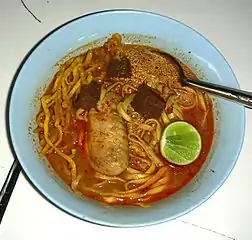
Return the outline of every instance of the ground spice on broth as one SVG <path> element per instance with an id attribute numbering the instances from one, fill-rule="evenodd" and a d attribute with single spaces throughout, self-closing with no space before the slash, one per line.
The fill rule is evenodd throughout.
<path id="1" fill-rule="evenodd" d="M 128 44 L 122 44 L 120 35 L 116 34 L 102 46 L 76 57 L 72 58 L 62 65 L 59 72 L 55 76 L 44 94 L 45 100 L 57 93 L 55 99 L 48 103 L 50 117 L 48 138 L 55 144 L 56 140 L 60 138 L 59 129 L 56 123 L 58 118 L 62 131 L 62 139 L 55 148 L 73 160 L 76 168 L 76 173 L 74 173 L 70 163 L 50 146 L 44 154 L 52 167 L 59 177 L 77 193 L 99 201 L 114 205 L 139 205 L 150 203 L 169 196 L 185 186 L 200 170 L 206 159 L 212 145 L 214 128 L 212 101 L 206 93 L 200 95 L 204 102 L 200 105 L 199 93 L 181 86 L 177 69 L 174 65 L 160 56 L 149 53 L 154 49 L 148 46 Z M 73 103 L 78 95 L 79 89 L 69 100 L 64 94 L 64 87 L 68 88 L 68 95 L 80 81 L 79 90 L 88 78 L 92 81 L 97 80 L 107 88 L 118 82 L 123 83 L 110 90 L 121 100 L 135 92 L 140 84 L 145 84 L 158 91 L 165 101 L 172 101 L 164 108 L 167 114 L 173 116 L 170 121 L 182 120 L 173 112 L 175 101 L 179 108 L 180 118 L 196 127 L 200 134 L 202 141 L 202 151 L 196 161 L 186 166 L 178 166 L 170 163 L 161 156 L 159 149 L 159 142 L 153 147 L 153 151 L 161 161 L 166 170 L 163 177 L 168 177 L 163 190 L 156 194 L 144 195 L 152 186 L 125 194 L 122 193 L 141 186 L 141 184 L 131 184 L 128 190 L 124 188 L 129 181 L 124 177 L 128 174 L 124 172 L 117 176 L 105 178 L 97 177 L 97 173 L 89 164 L 87 152 L 87 140 L 88 130 L 87 113 L 83 112 L 79 117 Z M 123 76 L 113 76 L 109 78 L 106 71 L 112 58 L 120 58 L 122 54 L 131 64 L 130 75 L 124 72 Z M 38 126 L 37 130 L 42 150 L 47 146 L 45 134 L 45 111 L 42 105 L 37 117 Z M 136 166 L 137 162 L 129 158 L 129 167 L 139 173 L 145 174 L 148 164 Z M 194 106 L 184 107 L 190 101 L 183 99 L 183 95 L 188 96 L 193 91 L 198 101 Z M 187 65 L 181 64 L 187 78 L 198 80 L 196 76 Z M 129 154 L 140 154 L 134 148 L 129 139 Z M 131 132 L 135 125 L 125 121 L 127 133 Z M 154 172 L 150 176 L 157 174 L 160 168 L 156 166 Z M 122 89 L 126 84 L 130 86 L 123 93 Z M 57 110 L 57 99 L 61 99 L 59 109 Z M 160 121 L 161 131 L 166 125 Z M 55 88 L 56 81 L 62 82 Z M 69 75 L 64 79 L 66 70 Z M 114 98 L 107 98 L 108 103 Z M 139 122 L 147 120 L 139 118 Z M 90 62 L 86 63 L 88 56 Z"/>

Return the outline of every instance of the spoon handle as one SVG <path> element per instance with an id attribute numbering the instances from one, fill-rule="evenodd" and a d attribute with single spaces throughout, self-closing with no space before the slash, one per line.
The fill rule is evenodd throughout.
<path id="1" fill-rule="evenodd" d="M 8 204 L 14 188 L 20 172 L 21 170 L 21 166 L 18 160 L 14 160 L 14 161 L 4 183 L 0 193 L 0 224 L 1 222 Z"/>
<path id="2" fill-rule="evenodd" d="M 231 100 L 244 106 L 248 108 L 252 109 L 252 92 L 244 91 L 228 87 L 222 86 L 217 84 L 201 81 L 196 81 L 188 79 L 184 79 L 184 83 L 189 86 L 192 87 L 217 95 L 226 99 Z"/>

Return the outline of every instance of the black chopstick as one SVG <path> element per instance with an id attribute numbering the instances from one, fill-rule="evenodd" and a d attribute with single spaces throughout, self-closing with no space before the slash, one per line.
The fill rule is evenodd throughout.
<path id="1" fill-rule="evenodd" d="M 9 202 L 11 196 L 20 172 L 21 170 L 21 166 L 18 160 L 15 159 L 12 165 L 6 178 L 0 193 L 0 224 L 1 224 L 4 214 Z"/>

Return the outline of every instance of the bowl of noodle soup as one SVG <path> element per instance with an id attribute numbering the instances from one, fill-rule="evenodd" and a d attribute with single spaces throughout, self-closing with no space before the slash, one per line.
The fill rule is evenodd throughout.
<path id="1" fill-rule="evenodd" d="M 16 73 L 10 95 L 8 114 L 11 144 L 26 174 L 36 188 L 52 203 L 69 214 L 89 222 L 113 227 L 133 227 L 150 225 L 174 219 L 194 209 L 215 193 L 229 175 L 237 160 L 242 146 L 245 126 L 245 117 L 244 108 L 235 104 L 188 87 L 181 84 L 180 75 L 174 59 L 180 63 L 183 71 L 188 78 L 214 82 L 232 87 L 240 88 L 232 70 L 223 56 L 207 39 L 189 27 L 175 20 L 153 13 L 130 10 L 112 10 L 94 13 L 69 21 L 51 32 L 38 42 L 27 55 Z M 193 163 L 186 165 L 176 165 L 166 160 L 160 152 L 160 141 L 165 128 L 170 124 L 177 121 L 188 122 L 196 128 L 201 138 L 201 151 Z M 235 126 L 228 120 L 236 116 Z"/>

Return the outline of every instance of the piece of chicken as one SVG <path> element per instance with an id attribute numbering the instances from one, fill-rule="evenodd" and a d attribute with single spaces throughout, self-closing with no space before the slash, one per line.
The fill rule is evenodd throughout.
<path id="1" fill-rule="evenodd" d="M 88 158 L 93 169 L 99 172 L 107 175 L 114 176 L 121 174 L 128 166 L 129 152 L 128 140 L 125 126 L 123 120 L 118 113 L 114 111 L 108 112 L 99 112 L 94 109 L 90 109 L 88 117 L 88 123 L 87 146 Z"/>

